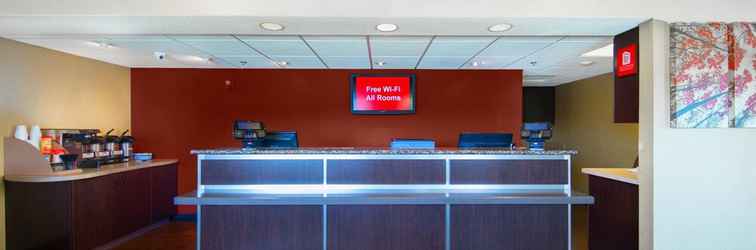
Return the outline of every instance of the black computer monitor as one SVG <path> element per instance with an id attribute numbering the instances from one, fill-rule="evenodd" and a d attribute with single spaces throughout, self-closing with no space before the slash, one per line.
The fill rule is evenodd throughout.
<path id="1" fill-rule="evenodd" d="M 294 131 L 274 131 L 270 132 L 267 132 L 262 144 L 263 147 L 277 147 L 294 148 L 298 147 L 298 142 L 297 133 Z"/>
<path id="2" fill-rule="evenodd" d="M 513 140 L 513 135 L 510 133 L 461 133 L 459 137 L 458 148 L 470 148 L 493 147 L 511 147 Z"/>

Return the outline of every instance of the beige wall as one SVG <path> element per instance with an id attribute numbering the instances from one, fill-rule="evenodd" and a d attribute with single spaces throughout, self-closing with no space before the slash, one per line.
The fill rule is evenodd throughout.
<path id="1" fill-rule="evenodd" d="M 631 167 L 637 155 L 638 145 L 638 124 L 617 124 L 613 122 L 613 100 L 614 82 L 611 74 L 607 74 L 562 85 L 556 87 L 556 119 L 554 127 L 554 138 L 548 143 L 549 147 L 575 149 L 580 152 L 573 159 L 572 177 L 574 190 L 587 193 L 588 189 L 587 176 L 581 173 L 581 168 L 598 168 Z M 573 211 L 573 250 L 587 250 L 587 207 L 577 205 Z"/>
<path id="2" fill-rule="evenodd" d="M 579 150 L 578 155 L 574 157 L 573 162 L 572 178 L 575 190 L 587 193 L 587 176 L 579 172 L 583 168 L 603 168 L 632 167 L 638 151 L 638 124 L 618 124 L 613 122 L 613 100 L 614 82 L 611 73 L 559 86 L 556 90 L 556 119 L 554 127 L 554 138 L 550 141 L 551 146 Z"/>
<path id="3" fill-rule="evenodd" d="M 12 136 L 12 128 L 18 124 L 37 124 L 43 127 L 68 128 L 91 128 L 124 130 L 130 128 L 130 70 L 127 68 L 96 61 L 0 38 L 0 136 Z M 5 249 L 4 187 L 0 184 L 0 249 Z M 2 143 L 0 143 L 0 177 L 4 174 Z"/>

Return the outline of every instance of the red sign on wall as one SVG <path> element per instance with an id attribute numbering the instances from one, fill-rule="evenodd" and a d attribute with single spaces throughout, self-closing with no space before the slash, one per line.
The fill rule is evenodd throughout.
<path id="1" fill-rule="evenodd" d="M 354 76 L 352 84 L 352 112 L 367 114 L 374 113 L 381 114 L 404 113 L 414 113 L 414 85 L 412 76 Z"/>
<path id="2" fill-rule="evenodd" d="M 637 44 L 632 44 L 625 47 L 618 49 L 615 57 L 616 63 L 615 68 L 615 72 L 618 77 L 622 77 L 637 74 L 638 69 L 637 56 Z"/>

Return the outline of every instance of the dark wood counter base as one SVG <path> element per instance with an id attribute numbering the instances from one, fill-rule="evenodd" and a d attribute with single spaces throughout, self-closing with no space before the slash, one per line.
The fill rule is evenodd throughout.
<path id="1" fill-rule="evenodd" d="M 7 249 L 78 249 L 87 250 L 104 245 L 150 225 L 164 220 L 176 214 L 173 199 L 176 195 L 177 164 L 172 164 L 117 173 L 87 179 L 59 182 L 23 182 L 5 181 L 6 191 L 6 207 Z"/>
<path id="2" fill-rule="evenodd" d="M 589 175 L 589 184 L 590 194 L 595 197 L 595 204 L 589 208 L 589 224 L 588 233 L 589 249 L 639 250 L 639 201 L 638 186 L 633 184 L 623 182 L 597 176 Z"/>
<path id="3" fill-rule="evenodd" d="M 201 206 L 201 224 L 200 239 L 201 249 L 208 250 L 264 249 L 269 250 L 287 250 L 291 249 L 312 250 L 386 250 L 442 250 L 446 249 L 471 250 L 503 249 L 520 250 L 540 249 L 547 250 L 568 250 L 568 205 L 320 205 L 237 205 L 223 206 Z"/>
<path id="4" fill-rule="evenodd" d="M 286 250 L 294 249 L 303 250 L 322 250 L 322 208 L 318 206 L 202 206 L 200 213 L 202 214 L 200 223 L 201 227 L 200 242 L 201 249 L 217 249 L 221 250 L 246 249 Z"/>
<path id="5" fill-rule="evenodd" d="M 539 249 L 550 250 L 568 250 L 568 205 L 458 205 L 451 207 L 451 249 L 460 250 L 479 250 L 492 249 L 525 250 Z"/>

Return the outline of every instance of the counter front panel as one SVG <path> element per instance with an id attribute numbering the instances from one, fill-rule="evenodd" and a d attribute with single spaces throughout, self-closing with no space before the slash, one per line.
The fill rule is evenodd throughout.
<path id="1" fill-rule="evenodd" d="M 202 249 L 243 249 L 252 245 L 256 249 L 382 250 L 519 249 L 570 249 L 570 213 L 572 204 L 591 204 L 594 200 L 589 196 L 572 193 L 569 181 L 571 151 L 545 152 L 498 150 L 449 150 L 403 151 L 359 149 L 301 149 L 282 150 L 247 151 L 241 150 L 199 151 L 198 191 L 175 199 L 177 204 L 198 205 L 198 246 Z"/>
<path id="2" fill-rule="evenodd" d="M 202 206 L 200 222 L 202 232 L 199 236 L 201 243 L 197 245 L 202 249 L 216 249 L 223 250 L 246 249 L 285 250 L 322 250 L 323 235 L 322 212 L 321 206 L 235 206 L 222 205 L 224 206 Z"/>
<path id="3" fill-rule="evenodd" d="M 207 160 L 201 162 L 201 185 L 251 185 L 274 184 L 319 184 L 323 182 L 323 160 Z"/>
<path id="4" fill-rule="evenodd" d="M 364 160 L 328 160 L 327 181 L 328 184 L 445 184 L 445 160 L 419 160 L 415 159 L 401 160 L 394 160 L 366 159 Z"/>
<path id="5" fill-rule="evenodd" d="M 451 184 L 550 184 L 565 185 L 569 182 L 568 178 L 569 170 L 567 160 L 451 160 Z"/>

